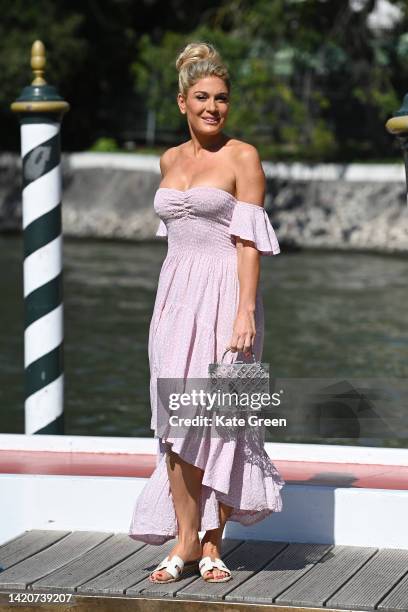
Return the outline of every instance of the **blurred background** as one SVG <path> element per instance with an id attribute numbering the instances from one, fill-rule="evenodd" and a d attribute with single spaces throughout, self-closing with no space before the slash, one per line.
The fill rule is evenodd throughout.
<path id="1" fill-rule="evenodd" d="M 177 76 L 174 64 L 177 53 L 189 40 L 208 40 L 217 46 L 229 67 L 233 83 L 232 102 L 228 128 L 229 134 L 256 143 L 264 159 L 295 159 L 344 162 L 398 158 L 399 154 L 384 129 L 385 119 L 399 107 L 408 82 L 408 2 L 365 0 L 133 0 L 56 0 L 16 1 L 12 3 L 2 0 L 0 32 L 0 66 L 2 77 L 0 96 L 0 128 L 2 149 L 19 150 L 19 135 L 9 109 L 10 102 L 31 79 L 28 55 L 32 42 L 37 38 L 43 41 L 47 50 L 47 79 L 72 106 L 64 121 L 63 145 L 66 151 L 99 150 L 160 150 L 189 136 L 176 104 Z"/>
<path id="2" fill-rule="evenodd" d="M 264 297 L 266 330 L 263 360 L 270 363 L 271 376 L 350 379 L 408 378 L 407 252 L 408 238 L 406 194 L 400 149 L 383 125 L 400 106 L 408 87 L 408 3 L 385 0 L 104 0 L 7 1 L 1 0 L 0 61 L 2 84 L 0 91 L 0 228 L 1 278 L 0 371 L 1 433 L 24 432 L 23 359 L 23 320 L 20 136 L 18 123 L 9 105 L 32 80 L 29 58 L 33 40 L 43 40 L 47 55 L 46 78 L 72 106 L 61 124 L 64 159 L 63 225 L 64 229 L 65 413 L 66 435 L 151 436 L 147 339 L 160 269 L 167 245 L 153 236 L 158 222 L 152 211 L 154 189 L 159 184 L 158 157 L 167 148 L 189 139 L 188 128 L 176 104 L 177 86 L 176 55 L 188 41 L 205 40 L 214 43 L 229 66 L 232 83 L 231 107 L 226 133 L 258 147 L 269 180 L 266 207 L 283 249 L 280 256 L 263 258 L 261 283 Z M 381 439 L 297 439 L 293 441 L 407 447 L 407 440 L 385 434 Z M 73 161 L 76 153 L 100 153 L 92 169 Z M 312 178 L 295 176 L 293 168 L 320 169 Z M 346 176 L 351 164 L 365 164 L 356 181 Z M 130 170 L 119 153 L 126 154 L 135 168 Z M 119 155 L 116 170 L 107 154 Z M 335 164 L 335 176 L 326 180 L 331 171 L 327 164 Z M 399 417 L 403 420 L 406 406 L 401 404 Z"/>

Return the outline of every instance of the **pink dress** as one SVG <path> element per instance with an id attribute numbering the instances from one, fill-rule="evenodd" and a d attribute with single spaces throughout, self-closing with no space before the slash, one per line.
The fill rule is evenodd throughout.
<path id="1" fill-rule="evenodd" d="M 177 378 L 208 377 L 208 364 L 219 362 L 231 338 L 239 300 L 239 283 L 237 271 L 237 256 L 234 235 L 253 242 L 262 255 L 276 255 L 281 251 L 274 231 L 264 207 L 238 200 L 228 192 L 214 187 L 197 186 L 184 191 L 171 188 L 158 188 L 154 200 L 154 208 L 161 220 L 156 235 L 168 238 L 168 250 L 161 269 L 153 314 L 150 325 L 148 347 L 150 367 L 151 426 L 158 440 L 157 463 L 154 471 L 137 498 L 129 530 L 129 537 L 151 544 L 161 544 L 178 535 L 178 526 L 167 472 L 165 449 L 168 444 L 182 459 L 203 469 L 200 532 L 219 527 L 218 501 L 234 507 L 229 519 L 250 526 L 282 508 L 280 490 L 285 483 L 262 446 L 249 453 L 243 440 L 229 440 L 205 436 L 193 442 L 188 438 L 161 438 L 157 436 L 156 381 L 158 377 Z M 261 360 L 264 334 L 264 315 L 262 297 L 258 286 L 255 311 L 256 333 L 253 349 L 256 360 Z M 236 359 L 253 361 L 241 353 L 228 351 L 222 362 L 232 364 Z"/>

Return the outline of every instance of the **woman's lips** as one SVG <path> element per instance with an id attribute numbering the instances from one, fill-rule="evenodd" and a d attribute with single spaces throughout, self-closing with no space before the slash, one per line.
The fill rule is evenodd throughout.
<path id="1" fill-rule="evenodd" d="M 203 120 L 207 123 L 211 124 L 215 124 L 219 122 L 218 121 L 217 119 L 203 118 Z"/>

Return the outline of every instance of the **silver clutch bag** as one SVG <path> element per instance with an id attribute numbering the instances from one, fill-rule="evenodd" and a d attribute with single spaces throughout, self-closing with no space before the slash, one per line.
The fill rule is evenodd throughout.
<path id="1" fill-rule="evenodd" d="M 238 359 L 233 363 L 224 363 L 223 360 L 226 354 L 230 349 L 226 349 L 219 363 L 211 363 L 208 368 L 209 380 L 209 384 L 212 389 L 221 389 L 228 394 L 232 394 L 236 393 L 239 398 L 246 396 L 255 396 L 265 393 L 269 393 L 269 364 L 257 361 L 252 350 L 251 353 L 253 362 L 246 362 Z M 263 443 L 264 435 L 264 427 L 252 427 L 246 426 L 242 432 L 247 442 L 258 446 Z M 221 414 L 225 414 L 241 416 L 262 409 L 259 405 L 253 409 L 249 408 L 247 404 L 242 406 L 239 401 L 227 408 L 218 408 Z M 239 432 L 236 427 L 232 426 L 228 428 L 224 427 L 217 428 L 219 435 L 225 439 L 236 439 Z"/>
<path id="2" fill-rule="evenodd" d="M 223 360 L 226 354 L 231 349 L 226 349 L 219 363 L 215 363 L 209 364 L 208 371 L 209 377 L 213 379 L 218 378 L 236 378 L 250 381 L 252 379 L 269 379 L 269 365 L 270 364 L 256 361 L 253 351 L 250 352 L 254 361 L 250 363 L 238 360 L 231 364 L 223 363 Z"/>

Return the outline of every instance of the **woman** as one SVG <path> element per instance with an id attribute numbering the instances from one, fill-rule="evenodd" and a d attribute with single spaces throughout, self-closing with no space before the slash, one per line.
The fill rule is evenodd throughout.
<path id="1" fill-rule="evenodd" d="M 176 66 L 179 72 L 178 107 L 187 119 L 192 139 L 166 151 L 160 159 L 162 182 L 155 196 L 154 207 L 161 220 L 156 236 L 168 236 L 168 252 L 162 267 L 149 334 L 149 356 L 151 375 L 152 428 L 157 432 L 157 377 L 176 378 L 208 377 L 208 364 L 221 361 L 226 348 L 231 348 L 224 363 L 233 363 L 240 354 L 251 362 L 251 350 L 259 362 L 263 350 L 264 319 L 262 299 L 259 289 L 260 255 L 279 254 L 279 245 L 263 205 L 265 189 L 265 177 L 257 151 L 252 145 L 230 138 L 223 133 L 230 106 L 230 81 L 227 69 L 213 46 L 206 43 L 189 43 L 178 56 Z M 178 542 L 150 576 L 153 582 L 171 582 L 180 578 L 186 563 L 198 564 L 204 581 L 221 582 L 231 579 L 231 573 L 220 558 L 220 546 L 226 520 L 234 520 L 248 526 L 283 508 L 279 489 L 285 484 L 262 446 L 249 455 L 242 440 L 224 442 L 222 437 L 177 438 L 159 437 L 157 466 L 136 502 L 129 534 L 134 539 L 153 544 L 161 544 L 178 535 Z M 198 531 L 206 531 L 200 543 Z"/>

